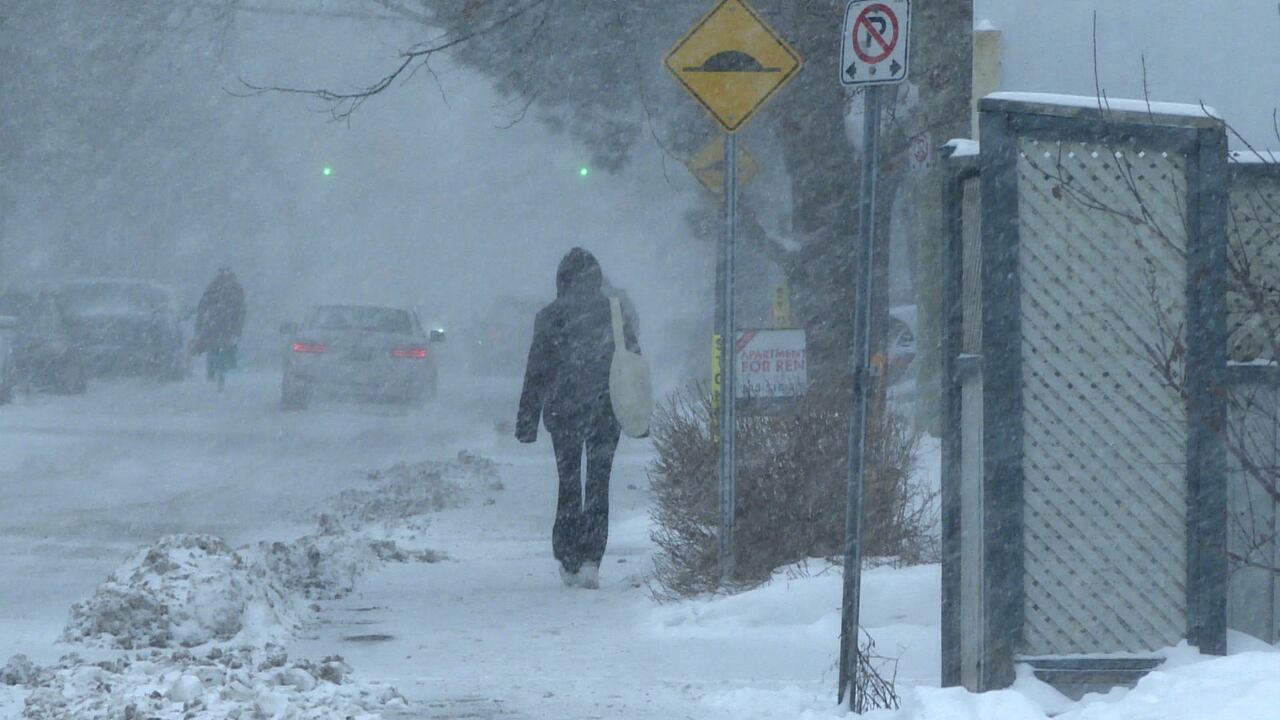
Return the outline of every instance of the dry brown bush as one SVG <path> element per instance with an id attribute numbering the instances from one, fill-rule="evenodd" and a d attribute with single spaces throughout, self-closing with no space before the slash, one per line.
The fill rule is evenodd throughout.
<path id="1" fill-rule="evenodd" d="M 740 416 L 737 431 L 738 465 L 735 536 L 735 570 L 728 589 L 721 585 L 718 560 L 719 499 L 717 442 L 713 436 L 710 397 L 705 385 L 695 385 L 674 394 L 658 407 L 652 431 L 657 457 L 649 471 L 655 494 L 653 538 L 658 546 L 655 594 L 666 598 L 753 586 L 768 580 L 775 569 L 816 557 L 833 557 L 840 554 L 844 538 L 847 438 L 843 413 L 835 399 L 812 393 L 783 414 Z M 920 436 L 903 417 L 890 410 L 874 427 L 868 442 L 869 467 L 882 469 L 869 474 L 863 537 L 867 557 L 893 557 L 906 564 L 934 560 L 938 548 L 933 534 L 937 513 L 934 493 L 913 479 Z"/>

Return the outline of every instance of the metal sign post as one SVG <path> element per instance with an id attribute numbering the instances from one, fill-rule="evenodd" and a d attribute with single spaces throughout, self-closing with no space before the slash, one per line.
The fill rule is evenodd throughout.
<path id="1" fill-rule="evenodd" d="M 855 298 L 852 368 L 854 387 L 848 427 L 848 476 L 844 557 L 842 623 L 841 627 L 840 700 L 848 693 L 851 711 L 861 712 L 861 699 L 857 694 L 858 636 L 860 601 L 860 576 L 862 560 L 861 530 L 866 468 L 865 445 L 868 390 L 871 382 L 870 343 L 872 272 L 871 259 L 874 255 L 876 189 L 879 142 L 879 88 L 867 87 L 864 91 L 864 133 L 859 208 L 859 231 L 856 254 L 857 284 Z"/>
<path id="2" fill-rule="evenodd" d="M 867 709 L 858 677 L 860 654 L 859 644 L 860 578 L 862 559 L 862 521 L 866 473 L 866 440 L 868 395 L 874 372 L 870 358 L 872 314 L 873 258 L 875 254 L 876 222 L 876 186 L 879 164 L 880 108 L 880 85 L 900 82 L 906 78 L 906 39 L 909 29 L 909 3 L 905 0 L 874 2 L 855 0 L 847 5 L 840 75 L 842 84 L 864 87 L 863 139 L 860 175 L 859 230 L 855 255 L 856 269 L 855 306 L 853 314 L 853 349 L 851 364 L 854 385 L 848 425 L 848 474 L 838 701 L 843 703 L 847 694 L 850 711 L 861 712 Z"/>
<path id="3" fill-rule="evenodd" d="M 736 132 L 770 99 L 802 69 L 802 58 L 742 0 L 721 0 L 670 50 L 663 63 L 675 78 L 726 131 L 723 166 L 724 222 L 717 268 L 718 309 L 716 321 L 719 338 L 720 399 L 719 419 L 721 524 L 718 547 L 722 582 L 729 583 L 733 573 L 736 481 L 735 430 L 737 339 L 734 305 L 735 261 L 739 172 L 739 153 Z M 700 173 L 698 179 L 712 187 Z"/>
<path id="4" fill-rule="evenodd" d="M 736 407 L 736 376 L 737 368 L 734 290 L 737 230 L 738 173 L 737 164 L 737 136 L 730 132 L 726 138 L 724 189 L 724 214 L 721 250 L 723 273 L 723 289 L 721 327 L 721 361 L 722 397 L 719 428 L 719 437 L 721 490 L 720 495 L 721 529 L 719 537 L 719 552 L 721 581 L 726 584 L 731 580 L 734 563 L 734 529 L 736 494 L 736 455 L 735 451 Z"/>

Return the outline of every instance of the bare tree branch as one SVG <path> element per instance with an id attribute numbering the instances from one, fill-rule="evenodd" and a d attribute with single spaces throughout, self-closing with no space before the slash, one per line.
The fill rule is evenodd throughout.
<path id="1" fill-rule="evenodd" d="M 639 101 L 645 116 L 645 123 L 651 138 L 661 151 L 661 163 L 664 180 L 668 185 L 672 184 L 667 165 L 668 158 L 679 160 L 666 143 L 659 137 L 646 92 L 643 72 L 640 66 L 640 55 L 636 46 L 634 35 L 631 36 L 633 50 L 635 73 Z M 624 14 L 624 7 L 620 5 L 616 15 L 620 25 L 625 27 L 627 23 Z"/>
<path id="2" fill-rule="evenodd" d="M 1094 9 L 1092 17 L 1092 42 L 1093 70 L 1095 85 L 1095 95 L 1098 103 L 1098 107 L 1100 114 L 1104 114 L 1103 99 L 1103 93 L 1101 89 L 1098 67 L 1097 21 L 1097 11 Z"/>
<path id="3" fill-rule="evenodd" d="M 490 23 L 465 33 L 446 39 L 417 45 L 401 52 L 399 65 L 375 83 L 358 90 L 347 92 L 334 91 L 324 88 L 302 88 L 253 84 L 241 78 L 241 83 L 248 92 L 231 94 L 239 96 L 254 96 L 269 93 L 302 95 L 316 98 L 330 104 L 330 115 L 335 120 L 348 120 L 364 102 L 386 90 L 390 86 L 416 63 L 426 64 L 432 55 L 449 50 L 477 37 L 506 25 L 521 17 L 534 8 L 545 4 L 548 0 L 532 0 L 510 13 Z"/>
<path id="4" fill-rule="evenodd" d="M 1142 76 L 1143 93 L 1146 104 L 1149 122 L 1155 123 L 1154 116 L 1152 110 L 1148 80 L 1147 68 L 1145 60 L 1145 53 L 1141 54 Z"/>
<path id="5" fill-rule="evenodd" d="M 539 93 L 536 91 L 524 97 L 520 108 L 513 114 L 509 117 L 508 122 L 499 124 L 495 127 L 505 130 L 510 129 L 521 122 L 526 116 L 533 103 L 537 100 Z"/>

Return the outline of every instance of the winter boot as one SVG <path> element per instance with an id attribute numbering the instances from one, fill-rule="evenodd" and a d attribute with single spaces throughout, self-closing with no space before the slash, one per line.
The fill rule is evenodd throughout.
<path id="1" fill-rule="evenodd" d="M 598 563 L 592 562 L 585 562 L 578 574 L 578 582 L 581 587 L 588 589 L 599 589 L 599 567 Z"/>
<path id="2" fill-rule="evenodd" d="M 562 564 L 558 567 L 563 584 L 567 587 L 578 587 L 580 583 L 580 577 L 579 573 L 571 572 Z"/>

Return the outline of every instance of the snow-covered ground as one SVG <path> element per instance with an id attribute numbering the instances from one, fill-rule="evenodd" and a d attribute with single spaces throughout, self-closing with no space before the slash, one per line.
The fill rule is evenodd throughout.
<path id="1" fill-rule="evenodd" d="M 24 654 L 1 674 L 1 717 L 99 718 L 131 705 L 136 717 L 255 717 L 632 718 L 822 718 L 843 716 L 833 699 L 841 582 L 838 570 L 819 562 L 779 572 L 773 584 L 742 595 L 659 605 L 645 586 L 650 560 L 646 443 L 623 442 L 614 474 L 609 550 L 599 592 L 565 589 L 550 554 L 554 465 L 548 445 L 522 446 L 496 429 L 494 408 L 476 408 L 463 385 L 447 386 L 440 404 L 420 412 L 372 406 L 321 405 L 305 413 L 280 413 L 274 375 L 237 376 L 222 397 L 200 382 L 159 386 L 139 381 L 100 382 L 83 398 L 24 397 L 0 411 L 0 574 L 0 660 Z M 1208 661 L 1183 648 L 1135 689 L 1073 703 L 1027 677 L 1013 690 L 979 696 L 938 688 L 938 567 L 870 569 L 864 578 L 863 621 L 882 655 L 894 658 L 904 709 L 874 714 L 877 720 L 1041 720 L 1052 714 L 1080 720 L 1280 718 L 1280 651 L 1236 641 L 1243 654 Z M 120 640 L 121 610 L 142 605 L 146 632 Z M 162 614 L 135 599 L 146 593 L 166 599 Z"/>

